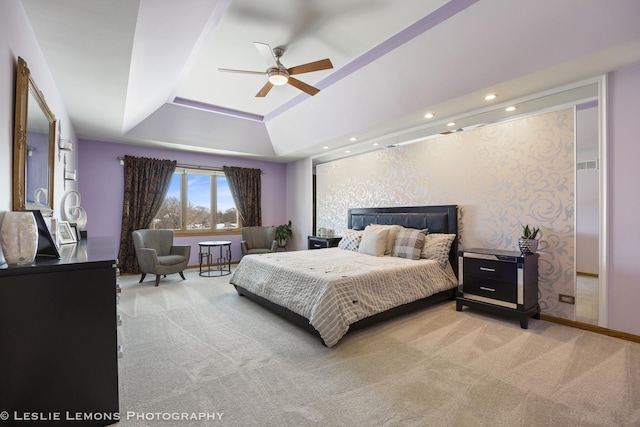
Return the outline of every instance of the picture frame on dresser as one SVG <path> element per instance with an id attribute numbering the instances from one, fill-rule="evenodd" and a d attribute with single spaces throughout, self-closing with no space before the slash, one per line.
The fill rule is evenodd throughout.
<path id="1" fill-rule="evenodd" d="M 40 210 L 31 210 L 35 218 L 38 231 L 38 247 L 36 255 L 36 258 L 54 258 L 59 259 L 60 255 L 56 244 L 45 222 L 44 217 Z"/>
<path id="2" fill-rule="evenodd" d="M 61 245 L 77 243 L 76 234 L 67 221 L 58 221 L 58 240 Z"/>
<path id="3" fill-rule="evenodd" d="M 77 223 L 71 223 L 70 221 L 69 225 L 71 228 L 75 237 L 76 241 L 80 241 L 82 237 L 81 238 L 81 233 L 78 227 Z"/>

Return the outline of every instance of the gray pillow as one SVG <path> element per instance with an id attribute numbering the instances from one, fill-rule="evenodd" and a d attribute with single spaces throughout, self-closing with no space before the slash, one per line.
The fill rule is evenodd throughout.
<path id="1" fill-rule="evenodd" d="M 393 248 L 392 253 L 393 256 L 416 260 L 420 258 L 423 249 L 425 238 L 425 233 L 419 230 L 404 228 L 397 234 Z"/>

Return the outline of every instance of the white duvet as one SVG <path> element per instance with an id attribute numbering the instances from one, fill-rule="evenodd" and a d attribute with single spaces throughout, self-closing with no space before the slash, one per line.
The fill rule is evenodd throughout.
<path id="1" fill-rule="evenodd" d="M 330 347 L 336 344 L 347 332 L 351 323 L 400 305 L 412 302 L 456 286 L 457 281 L 449 263 L 443 269 L 438 262 L 430 260 L 412 260 L 390 256 L 378 257 L 337 248 L 284 252 L 244 256 L 230 278 L 230 283 L 242 287 L 251 292 L 286 308 L 308 319 L 310 323 L 320 334 L 325 344 Z"/>

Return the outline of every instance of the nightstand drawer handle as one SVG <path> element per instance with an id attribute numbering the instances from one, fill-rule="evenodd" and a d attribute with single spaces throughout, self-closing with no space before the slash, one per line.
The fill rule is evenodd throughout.
<path id="1" fill-rule="evenodd" d="M 483 271 L 491 272 L 495 272 L 495 268 L 480 267 L 480 270 Z"/>
<path id="2" fill-rule="evenodd" d="M 482 286 L 479 288 L 482 290 L 488 291 L 495 292 L 495 289 L 494 288 L 490 288 Z"/>

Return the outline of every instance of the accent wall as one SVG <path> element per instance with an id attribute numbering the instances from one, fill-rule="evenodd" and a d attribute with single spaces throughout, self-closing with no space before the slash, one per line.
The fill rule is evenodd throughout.
<path id="1" fill-rule="evenodd" d="M 558 293 L 574 295 L 574 178 L 575 145 L 574 130 L 574 108 L 537 115 L 447 135 L 408 145 L 378 151 L 317 166 L 317 226 L 336 230 L 336 235 L 341 235 L 347 227 L 347 209 L 355 207 L 368 207 L 457 204 L 459 208 L 459 227 L 460 249 L 479 247 L 517 251 L 522 223 L 541 227 L 539 254 L 539 284 L 541 310 L 546 314 L 569 319 L 574 319 L 574 305 L 558 303 Z"/>

